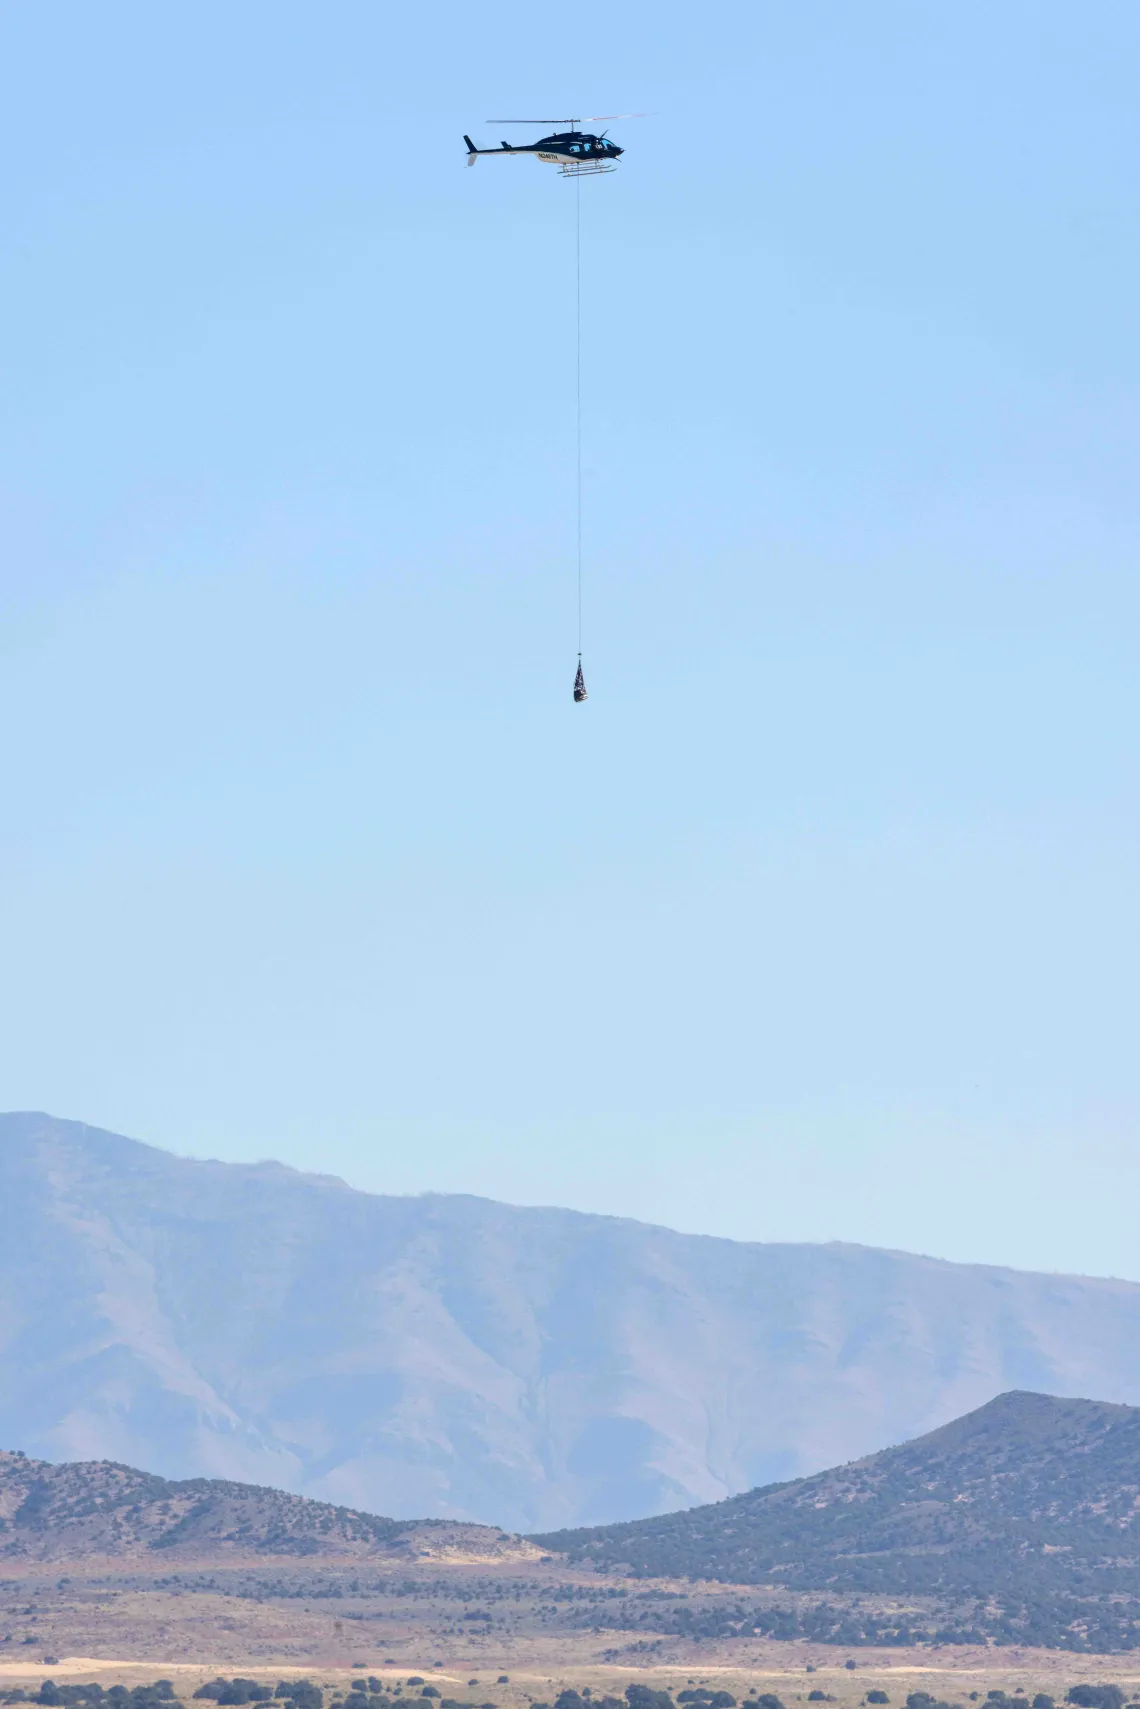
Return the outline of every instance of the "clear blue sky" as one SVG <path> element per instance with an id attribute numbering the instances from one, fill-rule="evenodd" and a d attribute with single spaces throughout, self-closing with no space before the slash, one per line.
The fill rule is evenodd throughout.
<path id="1" fill-rule="evenodd" d="M 196 1155 L 278 1157 L 380 1190 L 454 1189 L 617 1212 L 738 1237 L 859 1240 L 970 1258 L 1140 1276 L 1137 783 L 1140 12 L 1131 0 L 864 0 L 563 7 L 39 0 L 0 21 L 2 175 L 0 1107 L 50 1109 Z M 628 151 L 617 174 L 584 186 L 587 707 L 573 707 L 572 186 L 531 161 L 464 168 L 463 131 L 494 142 L 486 116 L 648 109 L 657 116 L 610 127 Z"/>

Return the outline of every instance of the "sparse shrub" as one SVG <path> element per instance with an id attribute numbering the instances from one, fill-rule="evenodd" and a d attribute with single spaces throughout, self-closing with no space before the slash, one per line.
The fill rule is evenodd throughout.
<path id="1" fill-rule="evenodd" d="M 253 1695 L 258 1689 L 257 1682 L 240 1677 L 236 1677 L 225 1685 L 216 1700 L 221 1709 L 237 1709 L 255 1700 Z M 267 1688 L 262 1688 L 271 1696 Z"/>
<path id="2" fill-rule="evenodd" d="M 1125 1702 L 1125 1694 L 1118 1685 L 1110 1683 L 1105 1685 L 1079 1684 L 1071 1687 L 1066 1695 L 1066 1701 L 1080 1709 L 1122 1709 Z"/>
<path id="3" fill-rule="evenodd" d="M 273 1696 L 284 1696 L 286 1709 L 290 1703 L 294 1705 L 294 1709 L 322 1709 L 323 1699 L 323 1691 L 306 1678 L 293 1681 L 281 1681 Z"/>
<path id="4" fill-rule="evenodd" d="M 1040 1692 L 1034 1695 L 1032 1702 L 1032 1709 L 1055 1709 L 1055 1701 L 1053 1697 L 1046 1693 Z"/>
<path id="5" fill-rule="evenodd" d="M 626 1689 L 624 1694 L 630 1709 L 674 1709 L 673 1701 L 668 1692 L 654 1690 L 641 1684 L 630 1684 Z"/>
<path id="6" fill-rule="evenodd" d="M 440 1698 L 441 1694 L 439 1690 L 433 1686 L 429 1685 L 425 1685 L 420 1693 L 421 1698 L 431 1699 L 434 1698 Z"/>
<path id="7" fill-rule="evenodd" d="M 47 1679 L 29 1700 L 26 1692 L 0 1694 L 0 1701 L 7 1703 L 30 1701 L 49 1709 L 77 1709 L 81 1705 L 103 1705 L 103 1709 L 160 1709 L 176 1698 L 171 1681 L 166 1680 L 136 1686 L 129 1691 L 121 1685 L 106 1690 L 96 1682 L 70 1684 Z"/>
<path id="8" fill-rule="evenodd" d="M 885 1705 L 889 1703 L 888 1693 L 878 1688 L 867 1691 L 866 1696 L 866 1700 L 868 1704 L 877 1705 Z"/>

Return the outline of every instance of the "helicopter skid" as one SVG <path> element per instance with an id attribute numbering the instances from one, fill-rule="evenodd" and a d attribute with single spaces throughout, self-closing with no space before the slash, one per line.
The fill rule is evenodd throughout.
<path id="1" fill-rule="evenodd" d="M 569 178 L 613 172 L 617 169 L 617 162 L 567 162 L 560 167 L 560 175 Z"/>

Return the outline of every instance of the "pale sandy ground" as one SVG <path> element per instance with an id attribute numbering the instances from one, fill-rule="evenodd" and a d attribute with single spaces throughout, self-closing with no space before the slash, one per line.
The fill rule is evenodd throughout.
<path id="1" fill-rule="evenodd" d="M 786 1704 L 805 1703 L 809 1689 L 821 1688 L 836 1698 L 834 1709 L 855 1709 L 872 1686 L 886 1690 L 894 1707 L 901 1709 L 907 1692 L 918 1688 L 966 1705 L 969 1693 L 999 1687 L 1012 1694 L 1021 1686 L 1028 1696 L 1042 1689 L 1060 1698 L 1067 1685 L 1079 1680 L 1115 1680 L 1129 1693 L 1140 1690 L 1140 1661 L 1121 1657 L 1081 1657 L 1055 1651 L 950 1649 L 896 1653 L 856 1652 L 856 1672 L 846 1671 L 836 1653 L 820 1652 L 819 1646 L 768 1645 L 748 1667 L 731 1660 L 712 1662 L 707 1655 L 689 1663 L 632 1667 L 599 1665 L 573 1653 L 575 1646 L 556 1643 L 521 1667 L 516 1657 L 480 1658 L 476 1673 L 468 1673 L 469 1663 L 441 1668 L 405 1661 L 398 1667 L 369 1664 L 365 1671 L 396 1684 L 416 1672 L 449 1696 L 516 1709 L 535 1699 L 551 1700 L 564 1686 L 591 1686 L 594 1692 L 620 1695 L 632 1680 L 675 1692 L 694 1682 L 726 1688 L 740 1699 L 756 1690 L 775 1692 Z M 270 1682 L 303 1674 L 329 1689 L 344 1690 L 361 1672 L 313 1658 L 302 1666 L 295 1655 L 239 1662 L 231 1655 L 187 1661 L 156 1654 L 148 1660 L 85 1656 L 64 1657 L 57 1665 L 15 1661 L 0 1662 L 0 1684 L 36 1684 L 48 1677 L 130 1685 L 166 1676 L 186 1699 L 200 1684 L 218 1674 L 240 1673 Z M 496 1685 L 498 1674 L 509 1672 L 510 1686 Z M 814 1660 L 814 1673 L 806 1673 L 807 1660 Z"/>

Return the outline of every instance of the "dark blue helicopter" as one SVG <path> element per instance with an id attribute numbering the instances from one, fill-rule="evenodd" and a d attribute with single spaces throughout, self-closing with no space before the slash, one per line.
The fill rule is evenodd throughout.
<path id="1" fill-rule="evenodd" d="M 491 125 L 510 124 L 542 125 L 546 123 L 563 124 L 570 128 L 549 135 L 532 144 L 512 145 L 504 140 L 498 148 L 478 149 L 468 136 L 463 136 L 468 148 L 467 164 L 471 167 L 480 156 L 532 156 L 541 161 L 558 165 L 563 176 L 577 176 L 613 171 L 624 150 L 603 134 L 585 133 L 578 128 L 583 122 L 602 122 L 627 117 L 640 117 L 645 115 L 600 115 L 591 119 L 486 121 Z"/>

